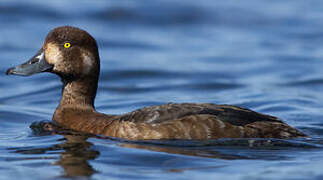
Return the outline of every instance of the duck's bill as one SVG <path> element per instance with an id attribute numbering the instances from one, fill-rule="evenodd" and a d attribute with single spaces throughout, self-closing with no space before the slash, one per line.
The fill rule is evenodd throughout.
<path id="1" fill-rule="evenodd" d="M 53 68 L 53 65 L 48 64 L 45 58 L 44 52 L 42 48 L 41 50 L 39 50 L 37 54 L 31 58 L 31 59 L 24 63 L 15 67 L 9 68 L 6 72 L 7 75 L 13 75 L 28 76 L 37 73 L 49 71 Z"/>

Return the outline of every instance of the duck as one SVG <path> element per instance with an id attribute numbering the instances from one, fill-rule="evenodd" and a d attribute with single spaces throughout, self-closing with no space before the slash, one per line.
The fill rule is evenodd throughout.
<path id="1" fill-rule="evenodd" d="M 96 111 L 94 103 L 98 87 L 98 83 L 100 71 L 100 59 L 97 42 L 89 33 L 82 29 L 70 26 L 62 26 L 55 28 L 49 32 L 40 50 L 31 58 L 26 62 L 20 65 L 10 68 L 6 72 L 7 75 L 29 76 L 38 73 L 47 72 L 55 74 L 61 78 L 62 84 L 62 92 L 61 99 L 53 115 L 52 119 L 55 124 L 60 127 L 86 133 L 130 140 L 202 140 L 228 138 L 277 138 L 281 139 L 290 138 L 300 138 L 308 136 L 297 129 L 290 126 L 277 117 L 256 112 L 246 108 L 226 104 L 220 105 L 209 103 L 171 103 L 141 108 L 121 115 L 106 114 Z"/>

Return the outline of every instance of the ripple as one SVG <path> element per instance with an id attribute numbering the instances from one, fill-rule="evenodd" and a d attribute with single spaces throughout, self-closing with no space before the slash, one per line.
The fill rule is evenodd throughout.
<path id="1" fill-rule="evenodd" d="M 161 25 L 184 24 L 200 23 L 204 21 L 208 17 L 205 12 L 206 11 L 195 6 L 183 5 L 185 4 L 175 6 L 171 6 L 167 3 L 159 3 L 158 7 L 152 4 L 148 3 L 149 4 L 142 4 L 142 6 L 130 7 L 109 7 L 105 9 L 98 12 L 92 14 L 91 17 L 96 20 L 112 21 L 121 22 L 126 21 L 132 23 L 137 23 L 155 25 L 161 26 Z"/>
<path id="2" fill-rule="evenodd" d="M 100 78 L 100 82 L 104 84 L 112 84 L 110 83 L 114 81 L 121 82 L 128 82 L 129 79 L 132 82 L 140 82 L 141 79 L 152 80 L 166 80 L 170 82 L 180 80 L 189 80 L 193 82 L 199 82 L 214 81 L 218 80 L 219 81 L 232 81 L 232 75 L 227 75 L 222 73 L 212 72 L 193 72 L 195 73 L 183 72 L 164 71 L 158 70 L 146 70 L 136 69 L 134 70 L 129 70 L 109 71 L 105 71 L 103 72 L 101 77 Z M 218 83 L 221 84 L 221 82 Z M 225 84 L 227 83 L 222 83 Z"/>
<path id="3" fill-rule="evenodd" d="M 229 147 L 231 146 L 243 148 L 244 147 L 248 149 L 250 148 L 261 149 L 273 149 L 296 148 L 322 148 L 323 146 L 316 142 L 320 142 L 320 140 L 310 139 L 306 139 L 292 140 L 270 139 L 232 139 L 228 138 L 226 139 L 214 140 L 196 141 L 188 140 L 190 141 L 182 140 L 177 140 L 169 141 L 165 140 L 139 141 L 133 141 L 134 143 L 143 144 L 148 144 L 175 147 L 191 147 L 189 148 L 198 147 L 217 146 L 222 147 Z M 131 142 L 130 140 L 125 142 Z"/>
<path id="4" fill-rule="evenodd" d="M 17 4 L 6 4 L 0 7 L 0 14 L 2 14 L 2 16 L 9 16 L 9 17 L 14 15 L 25 16 L 30 16 L 34 18 L 50 19 L 55 18 L 61 18 L 62 16 L 56 12 L 52 10 L 48 9 L 45 10 L 41 5 L 34 4 L 32 5 L 24 3 L 21 3 Z"/>
<path id="5" fill-rule="evenodd" d="M 101 47 L 112 49 L 116 48 L 125 49 L 142 49 L 146 51 L 149 50 L 161 50 L 162 48 L 156 45 L 141 42 L 129 41 L 129 40 L 125 42 L 119 41 L 115 41 L 109 40 L 111 41 L 105 40 L 104 41 L 100 41 L 100 43 L 99 43 Z M 1 46 L 0 49 L 1 51 Z"/>
<path id="6" fill-rule="evenodd" d="M 301 80 L 297 81 L 289 82 L 283 84 L 279 84 L 279 85 L 288 86 L 322 86 L 323 88 L 323 79 L 309 79 L 307 80 Z"/>
<path id="7" fill-rule="evenodd" d="M 238 84 L 220 83 L 215 82 L 213 83 L 202 83 L 200 84 L 196 83 L 192 84 L 192 83 L 187 84 L 167 85 L 160 86 L 146 87 L 123 87 L 119 86 L 119 87 L 114 86 L 114 87 L 110 86 L 108 87 L 106 86 L 102 87 L 102 90 L 110 92 L 113 92 L 121 94 L 124 93 L 128 94 L 135 93 L 146 93 L 151 92 L 166 91 L 164 90 L 171 91 L 179 91 L 183 92 L 188 91 L 200 91 L 198 92 L 205 91 L 218 91 L 222 90 L 233 89 L 243 87 L 243 86 Z"/>

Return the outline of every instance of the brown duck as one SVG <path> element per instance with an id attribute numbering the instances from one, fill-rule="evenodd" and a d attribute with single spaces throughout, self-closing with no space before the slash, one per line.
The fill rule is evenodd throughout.
<path id="1" fill-rule="evenodd" d="M 48 35 L 42 47 L 35 56 L 25 63 L 7 70 L 7 74 L 27 76 L 35 73 L 46 72 L 50 72 L 58 75 L 61 79 L 63 83 L 62 98 L 53 116 L 53 120 L 58 126 L 82 132 L 136 140 L 143 139 L 198 139 L 237 138 L 287 138 L 306 137 L 306 135 L 275 117 L 258 113 L 251 110 L 235 106 L 225 105 L 185 103 L 179 104 L 168 104 L 143 108 L 123 115 L 114 115 L 104 114 L 96 111 L 94 105 L 94 100 L 97 92 L 98 80 L 100 69 L 100 61 L 97 44 L 94 38 L 85 31 L 78 28 L 68 26 L 64 26 L 53 29 Z"/>

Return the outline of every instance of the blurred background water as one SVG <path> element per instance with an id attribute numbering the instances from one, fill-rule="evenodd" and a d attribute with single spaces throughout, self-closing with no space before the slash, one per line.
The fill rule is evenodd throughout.
<path id="1" fill-rule="evenodd" d="M 323 1 L 315 0 L 274 0 L 224 1 L 198 0 L 110 1 L 72 0 L 42 1 L 0 0 L 0 7 L 0 151 L 0 179 L 72 179 L 76 178 L 93 179 L 323 179 L 323 151 L 323 97 L 321 93 L 323 89 Z M 39 49 L 47 33 L 53 28 L 62 25 L 72 25 L 85 29 L 98 40 L 101 59 L 101 74 L 96 104 L 97 110 L 107 113 L 118 114 L 127 112 L 149 105 L 156 105 L 171 102 L 204 102 L 239 105 L 261 112 L 277 116 L 311 136 L 308 140 L 249 140 L 183 141 L 129 142 L 118 140 L 79 136 L 34 134 L 29 127 L 32 122 L 50 120 L 60 98 L 61 81 L 55 76 L 47 73 L 25 78 L 4 75 L 6 69 L 25 61 Z"/>

